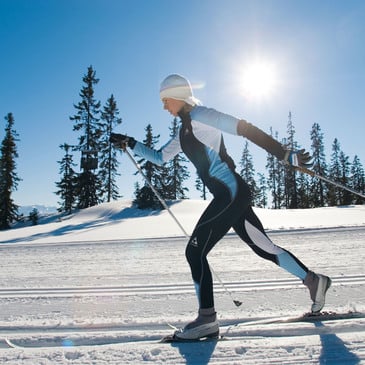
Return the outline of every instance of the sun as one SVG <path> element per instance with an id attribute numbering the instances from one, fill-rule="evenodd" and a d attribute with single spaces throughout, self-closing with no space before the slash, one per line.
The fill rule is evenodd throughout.
<path id="1" fill-rule="evenodd" d="M 258 100 L 265 99 L 271 96 L 274 92 L 277 85 L 277 72 L 274 65 L 268 62 L 262 61 L 255 61 L 251 63 L 246 65 L 241 69 L 241 73 L 239 81 L 241 91 L 246 98 L 251 99 Z"/>

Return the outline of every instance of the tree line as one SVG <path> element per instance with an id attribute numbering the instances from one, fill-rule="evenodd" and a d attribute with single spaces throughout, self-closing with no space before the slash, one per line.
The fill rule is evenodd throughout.
<path id="1" fill-rule="evenodd" d="M 82 78 L 83 84 L 79 94 L 81 100 L 74 105 L 74 114 L 69 117 L 74 132 L 78 133 L 78 142 L 76 146 L 66 142 L 59 146 L 64 156 L 58 161 L 60 180 L 55 183 L 57 189 L 55 193 L 59 196 L 59 212 L 71 213 L 75 209 L 82 209 L 121 198 L 120 188 L 115 181 L 120 174 L 117 152 L 109 140 L 110 135 L 115 128 L 122 123 L 118 106 L 112 93 L 103 106 L 95 96 L 95 87 L 99 81 L 92 66 L 88 66 L 86 74 Z M 239 163 L 238 171 L 251 187 L 253 194 L 253 206 L 278 209 L 285 208 L 308 208 L 339 205 L 360 204 L 364 202 L 362 198 L 345 190 L 341 190 L 315 177 L 298 172 L 283 164 L 271 155 L 267 154 L 266 172 L 256 174 L 253 159 L 249 149 L 249 143 L 246 139 Z M 342 150 L 338 139 L 333 140 L 329 161 L 325 155 L 324 136 L 318 123 L 314 123 L 310 131 L 311 147 L 310 151 L 313 157 L 313 171 L 317 174 L 328 178 L 363 194 L 365 190 L 365 173 L 359 157 L 355 155 L 352 160 Z M 5 135 L 1 144 L 0 167 L 0 229 L 8 229 L 13 221 L 19 220 L 18 207 L 12 199 L 11 193 L 17 189 L 20 179 L 16 173 L 17 144 L 19 136 L 14 128 L 14 117 L 12 113 L 8 113 L 5 118 Z M 186 165 L 187 161 L 183 154 L 179 154 L 162 166 L 157 166 L 148 161 L 142 160 L 138 161 L 144 174 L 153 185 L 164 200 L 188 199 L 188 189 L 185 183 L 191 177 Z M 139 208 L 163 208 L 147 183 L 144 181 L 135 183 L 134 201 Z M 302 148 L 295 140 L 295 128 L 291 113 L 289 111 L 286 136 L 282 138 L 271 129 L 271 135 L 289 148 L 296 149 Z M 143 143 L 154 149 L 159 140 L 159 135 L 154 135 L 152 126 L 148 124 L 145 129 L 146 134 Z M 207 199 L 207 191 L 200 179 L 196 175 L 195 184 L 203 199 Z M 174 135 L 179 127 L 179 121 L 174 117 L 170 127 L 170 136 Z M 74 160 L 75 152 L 79 158 L 79 173 L 75 170 L 77 165 Z"/>
<path id="2" fill-rule="evenodd" d="M 254 194 L 254 205 L 261 207 L 267 207 L 275 209 L 286 208 L 292 209 L 357 204 L 364 204 L 364 199 L 350 192 L 323 181 L 317 177 L 298 172 L 289 166 L 283 164 L 271 155 L 267 154 L 266 175 L 259 173 L 256 180 L 251 156 L 246 143 L 241 162 L 242 169 L 241 174 L 252 186 Z M 326 177 L 332 181 L 348 187 L 362 194 L 365 190 L 365 173 L 359 157 L 355 155 L 352 160 L 341 148 L 339 140 L 335 138 L 331 146 L 331 154 L 328 161 L 325 152 L 324 135 L 319 124 L 315 123 L 311 126 L 310 135 L 311 145 L 310 152 L 313 158 L 313 165 L 311 169 L 315 174 Z M 301 147 L 295 140 L 295 128 L 292 118 L 293 113 L 289 112 L 287 126 L 287 136 L 281 139 L 281 143 L 292 149 L 300 149 Z M 279 141 L 278 132 L 269 131 Z"/>

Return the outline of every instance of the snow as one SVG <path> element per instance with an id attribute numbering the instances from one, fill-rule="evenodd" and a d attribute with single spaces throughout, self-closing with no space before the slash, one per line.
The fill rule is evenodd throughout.
<path id="1" fill-rule="evenodd" d="M 0 232 L 1 276 L 0 299 L 0 364 L 149 364 L 358 364 L 365 363 L 365 318 L 357 318 L 309 323 L 305 322 L 270 324 L 265 322 L 269 317 L 298 316 L 309 310 L 310 302 L 308 291 L 298 280 L 271 263 L 259 258 L 232 233 L 226 236 L 211 253 L 209 259 L 214 271 L 224 283 L 229 295 L 215 279 L 215 299 L 221 329 L 230 339 L 226 341 L 186 344 L 162 344 L 157 342 L 160 337 L 173 331 L 168 324 L 181 327 L 196 316 L 197 304 L 184 254 L 186 237 L 167 211 L 140 211 L 132 207 L 130 201 L 118 201 L 83 210 L 70 216 L 56 215 L 43 220 L 36 226 L 28 226 Z M 363 262 L 365 249 L 365 206 L 344 207 L 301 210 L 277 210 L 255 209 L 274 242 L 293 252 L 310 268 L 331 276 L 333 284 L 328 293 L 326 311 L 365 313 L 365 271 Z M 189 235 L 208 202 L 192 200 L 171 203 L 170 209 Z M 241 307 L 234 306 L 232 298 L 243 302 Z"/>
<path id="2" fill-rule="evenodd" d="M 130 201 L 119 201 L 103 204 L 81 211 L 74 215 L 62 217 L 48 224 L 15 229 L 0 233 L 0 243 L 30 242 L 37 243 L 73 242 L 86 241 L 98 241 L 128 239 L 137 239 L 163 237 L 181 236 L 185 235 L 166 210 L 161 211 L 141 210 L 133 208 Z M 341 207 L 287 210 L 275 210 L 254 208 L 266 230 L 321 228 L 355 226 L 365 226 L 365 206 L 347 206 Z M 201 200 L 184 200 L 171 204 L 170 208 L 172 213 L 182 225 L 185 231 L 191 233 L 201 213 L 210 202 Z"/>

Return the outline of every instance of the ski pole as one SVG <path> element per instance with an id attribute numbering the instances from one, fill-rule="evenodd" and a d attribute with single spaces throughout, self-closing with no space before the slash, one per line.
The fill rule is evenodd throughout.
<path id="1" fill-rule="evenodd" d="M 294 169 L 300 172 L 305 173 L 313 177 L 315 177 L 333 185 L 337 187 L 348 191 L 363 198 L 365 198 L 365 195 L 346 186 L 336 182 L 323 176 L 318 174 L 311 170 L 304 167 L 295 166 Z"/>
<path id="2" fill-rule="evenodd" d="M 141 168 L 137 162 L 127 149 L 124 150 L 139 172 L 143 177 L 164 208 L 168 211 L 170 215 L 174 220 L 181 230 L 185 236 L 185 237 L 189 237 L 188 233 L 186 232 L 184 228 L 181 224 L 177 219 L 168 206 L 165 201 L 157 191 L 151 182 L 143 172 Z"/>
<path id="3" fill-rule="evenodd" d="M 130 153 L 126 147 L 124 151 L 142 176 L 158 199 L 162 205 L 168 212 L 173 219 L 179 227 L 183 233 L 186 238 L 189 239 L 190 237 L 189 235 L 181 224 L 173 213 L 169 208 L 165 201 L 157 191 L 151 182 L 148 178 L 143 172 L 141 168 L 137 162 L 134 158 Z M 242 302 L 238 300 L 234 299 L 232 295 L 216 272 L 214 271 L 212 267 L 210 267 L 211 270 L 213 274 L 219 282 L 222 287 L 225 291 L 230 297 L 235 305 L 238 307 L 242 304 Z"/>

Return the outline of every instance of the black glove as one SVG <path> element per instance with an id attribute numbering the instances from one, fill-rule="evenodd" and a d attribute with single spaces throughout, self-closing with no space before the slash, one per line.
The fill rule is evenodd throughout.
<path id="1" fill-rule="evenodd" d="M 313 163 L 311 162 L 312 158 L 309 153 L 304 150 L 306 149 L 302 149 L 300 150 L 288 150 L 286 151 L 284 159 L 283 158 L 284 163 L 288 164 L 294 167 L 299 167 L 308 168 L 312 167 Z"/>
<path id="2" fill-rule="evenodd" d="M 115 148 L 120 148 L 124 150 L 126 147 L 130 147 L 132 149 L 134 148 L 137 141 L 132 137 L 126 135 L 114 133 L 111 133 L 109 141 L 114 145 Z"/>

